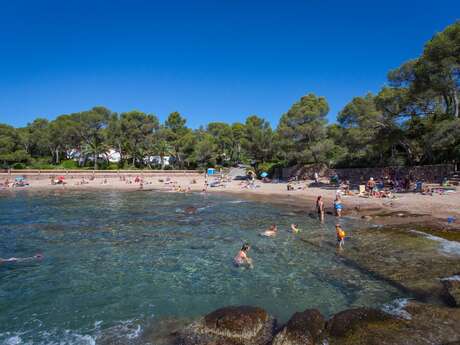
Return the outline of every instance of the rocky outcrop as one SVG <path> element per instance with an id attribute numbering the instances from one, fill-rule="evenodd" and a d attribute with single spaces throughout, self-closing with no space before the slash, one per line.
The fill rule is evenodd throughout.
<path id="1" fill-rule="evenodd" d="M 457 274 L 453 276 L 441 279 L 444 289 L 444 295 L 447 300 L 448 303 L 453 306 L 460 307 L 460 273 Z"/>
<path id="2" fill-rule="evenodd" d="M 273 318 L 264 310 L 258 307 L 244 306 L 232 306 L 219 309 L 207 315 L 203 318 L 193 323 L 184 330 L 180 335 L 179 343 L 185 345 L 265 345 L 270 343 L 272 339 L 275 322 Z"/>
<path id="3" fill-rule="evenodd" d="M 178 336 L 173 343 L 166 345 L 320 345 L 324 344 L 335 345 L 453 345 L 460 342 L 460 308 L 453 308 L 412 301 L 407 301 L 399 306 L 400 310 L 389 309 L 389 313 L 377 309 L 363 308 L 350 309 L 335 314 L 327 323 L 318 310 L 314 309 L 308 309 L 303 312 L 295 313 L 287 323 L 274 336 L 275 322 L 264 309 L 255 307 L 243 306 L 218 309 L 186 327 L 182 331 L 178 332 Z"/>
<path id="4" fill-rule="evenodd" d="M 321 313 L 316 309 L 308 309 L 303 312 L 296 312 L 287 323 L 275 337 L 272 344 L 275 345 L 311 345 L 320 344 L 320 340 L 324 332 L 325 324 L 325 320 Z"/>
<path id="5" fill-rule="evenodd" d="M 330 335 L 338 337 L 343 336 L 348 332 L 353 330 L 359 327 L 364 324 L 372 322 L 389 320 L 392 319 L 392 316 L 380 310 L 367 308 L 357 308 L 343 311 L 336 314 L 329 320 L 327 327 L 328 331 Z"/>
<path id="6" fill-rule="evenodd" d="M 338 336 L 330 336 L 327 342 L 331 345 L 445 345 L 456 344 L 460 339 L 460 327 L 458 327 L 460 320 L 460 309 L 456 308 L 450 308 L 411 301 L 404 308 L 407 313 L 410 317 L 405 320 L 396 318 L 386 317 L 382 319 L 377 314 L 366 320 L 362 319 L 348 330 L 342 329 L 345 332 L 340 331 Z M 349 310 L 336 315 L 332 318 L 337 322 L 345 319 L 343 315 L 349 314 Z M 340 319 L 336 316 L 341 314 Z"/>

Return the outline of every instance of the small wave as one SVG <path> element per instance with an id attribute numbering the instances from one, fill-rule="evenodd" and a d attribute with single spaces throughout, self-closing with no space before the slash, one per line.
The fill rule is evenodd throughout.
<path id="1" fill-rule="evenodd" d="M 21 337 L 18 335 L 13 335 L 13 336 L 6 338 L 3 344 L 6 345 L 16 345 L 23 344 Z M 3 334 L 0 334 L 0 338 L 2 335 Z"/>
<path id="2" fill-rule="evenodd" d="M 439 280 L 443 281 L 460 281 L 460 275 L 454 275 L 450 277 L 446 277 Z"/>
<path id="3" fill-rule="evenodd" d="M 408 304 L 409 303 L 409 299 L 405 298 L 399 298 L 383 306 L 381 309 L 385 312 L 396 317 L 407 320 L 411 320 L 412 316 L 404 309 Z"/>
<path id="4" fill-rule="evenodd" d="M 35 336 L 33 340 L 26 337 L 24 332 L 20 333 L 6 333 L 0 334 L 0 339 L 4 338 L 3 339 L 2 345 L 96 345 L 96 340 L 93 336 L 82 334 L 69 330 L 64 330 L 63 332 L 55 331 L 44 331 L 40 332 Z"/>
<path id="5" fill-rule="evenodd" d="M 414 230 L 409 230 L 412 232 L 423 236 L 433 241 L 439 242 L 441 251 L 446 254 L 453 254 L 460 255 L 460 244 L 459 242 L 447 240 L 443 238 L 429 234 L 420 231 Z"/>
<path id="6" fill-rule="evenodd" d="M 228 201 L 229 204 L 234 204 L 245 203 L 248 201 L 242 200 L 231 200 L 233 201 Z"/>

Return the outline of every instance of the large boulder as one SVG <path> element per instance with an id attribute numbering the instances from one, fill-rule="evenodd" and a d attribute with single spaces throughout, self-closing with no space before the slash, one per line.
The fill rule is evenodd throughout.
<path id="1" fill-rule="evenodd" d="M 207 315 L 203 318 L 189 325 L 180 335 L 180 343 L 184 345 L 266 345 L 272 340 L 275 323 L 274 319 L 264 310 L 258 307 L 246 306 L 232 306 L 219 309 Z"/>
<path id="2" fill-rule="evenodd" d="M 441 279 L 444 289 L 444 295 L 447 299 L 449 304 L 453 306 L 460 307 L 460 273 L 457 274 L 453 276 Z"/>
<path id="3" fill-rule="evenodd" d="M 380 310 L 368 308 L 357 308 L 343 311 L 336 314 L 328 321 L 327 327 L 329 334 L 335 337 L 339 337 L 343 336 L 348 332 L 360 327 L 360 325 L 372 322 L 380 321 L 384 321 L 392 318 L 392 316 Z"/>
<path id="4" fill-rule="evenodd" d="M 325 328 L 325 320 L 321 313 L 316 309 L 308 309 L 303 312 L 296 312 L 287 323 L 275 337 L 273 341 L 272 345 L 313 345 L 318 344 Z"/>

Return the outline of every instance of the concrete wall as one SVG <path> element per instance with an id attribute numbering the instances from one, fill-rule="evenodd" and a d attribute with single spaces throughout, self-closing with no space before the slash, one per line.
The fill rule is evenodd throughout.
<path id="1" fill-rule="evenodd" d="M 337 173 L 340 179 L 348 179 L 353 183 L 357 183 L 363 181 L 367 181 L 371 177 L 377 179 L 382 177 L 391 176 L 401 179 L 408 175 L 412 176 L 412 180 L 422 180 L 429 183 L 439 183 L 443 178 L 448 176 L 455 171 L 454 165 L 448 164 L 441 165 L 431 165 L 407 167 L 393 167 L 371 168 L 358 168 L 336 169 L 332 169 L 321 166 L 296 166 L 283 169 L 283 180 L 293 176 L 312 178 L 315 171 L 319 172 L 320 176 L 325 177 L 330 177 Z"/>

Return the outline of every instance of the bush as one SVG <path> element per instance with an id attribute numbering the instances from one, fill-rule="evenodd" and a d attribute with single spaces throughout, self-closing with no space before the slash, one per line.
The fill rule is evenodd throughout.
<path id="1" fill-rule="evenodd" d="M 54 169 L 55 167 L 54 165 L 50 164 L 49 160 L 46 158 L 37 158 L 32 160 L 29 166 L 33 169 Z"/>
<path id="2" fill-rule="evenodd" d="M 119 165 L 116 163 L 109 163 L 106 169 L 109 170 L 117 170 L 119 169 Z"/>
<path id="3" fill-rule="evenodd" d="M 65 160 L 61 162 L 61 165 L 63 169 L 77 169 L 78 167 L 78 163 L 76 161 L 72 160 Z"/>
<path id="4" fill-rule="evenodd" d="M 15 163 L 12 165 L 12 169 L 25 169 L 28 167 L 23 163 Z"/>

